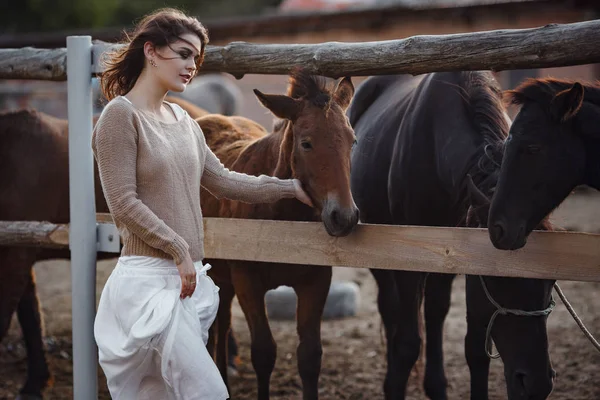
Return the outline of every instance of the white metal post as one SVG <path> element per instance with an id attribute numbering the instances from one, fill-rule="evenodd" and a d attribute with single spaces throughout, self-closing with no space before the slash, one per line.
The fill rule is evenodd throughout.
<path id="1" fill-rule="evenodd" d="M 70 217 L 70 240 L 71 262 L 72 298 L 73 381 L 73 392 L 75 400 L 97 399 L 97 352 L 93 332 L 93 326 L 95 315 L 95 298 L 97 239 L 96 216 L 94 193 L 93 155 L 91 148 L 91 139 L 93 126 L 92 113 L 92 44 L 90 36 L 68 36 L 67 41 L 68 124 L 69 128 Z"/>

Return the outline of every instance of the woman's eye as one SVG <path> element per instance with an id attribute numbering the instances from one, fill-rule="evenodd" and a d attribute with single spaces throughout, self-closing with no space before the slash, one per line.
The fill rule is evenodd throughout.
<path id="1" fill-rule="evenodd" d="M 180 53 L 181 58 L 184 59 L 184 60 L 189 58 L 190 54 L 185 52 L 181 52 L 183 53 Z"/>

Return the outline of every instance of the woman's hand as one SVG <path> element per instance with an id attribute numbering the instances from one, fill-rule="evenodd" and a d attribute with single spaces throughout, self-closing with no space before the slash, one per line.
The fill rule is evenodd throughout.
<path id="1" fill-rule="evenodd" d="M 293 179 L 294 186 L 295 190 L 295 196 L 298 200 L 307 205 L 311 207 L 315 207 L 314 206 L 310 198 L 307 193 L 306 193 L 302 187 L 302 183 L 297 179 Z"/>
<path id="2" fill-rule="evenodd" d="M 196 271 L 193 262 L 188 251 L 187 257 L 182 261 L 182 263 L 177 265 L 178 270 L 181 278 L 182 286 L 180 297 L 183 299 L 193 294 L 195 290 L 196 286 Z"/>

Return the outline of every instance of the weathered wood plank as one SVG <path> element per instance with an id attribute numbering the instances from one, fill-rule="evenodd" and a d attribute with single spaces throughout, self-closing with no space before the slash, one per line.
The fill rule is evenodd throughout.
<path id="1" fill-rule="evenodd" d="M 14 246 L 12 245 L 55 248 L 61 248 L 68 247 L 69 243 L 69 232 L 68 225 L 58 225 L 47 222 L 27 221 L 0 221 L 0 246 Z"/>
<path id="2" fill-rule="evenodd" d="M 97 213 L 96 216 L 96 221 L 99 223 L 114 223 L 114 221 L 111 214 L 107 213 Z"/>
<path id="3" fill-rule="evenodd" d="M 600 62 L 600 20 L 569 24 L 555 24 L 537 28 L 517 30 L 500 30 L 448 35 L 415 36 L 400 40 L 356 43 L 343 43 L 333 42 L 317 44 L 297 44 L 289 45 L 267 44 L 262 45 L 236 42 L 223 47 L 207 48 L 203 71 L 222 71 L 240 77 L 247 73 L 266 74 L 287 74 L 290 69 L 298 65 L 303 66 L 313 73 L 335 78 L 343 76 L 360 76 L 402 73 L 415 75 L 430 72 L 461 70 L 499 70 L 530 68 L 556 67 Z"/>
<path id="4" fill-rule="evenodd" d="M 529 29 L 488 31 L 448 35 L 420 35 L 398 40 L 352 43 L 331 42 L 316 44 L 253 44 L 242 42 L 235 42 L 225 46 L 208 46 L 203 68 L 205 72 L 216 71 L 227 72 L 239 77 L 249 73 L 264 74 L 287 74 L 294 66 L 303 66 L 313 73 L 332 77 L 373 75 L 397 73 L 419 74 L 428 72 L 458 70 L 496 70 L 568 66 L 600 62 L 600 19 L 570 24 L 555 24 Z M 0 79 L 67 79 L 64 65 L 65 49 L 43 50 L 28 50 L 20 55 L 18 65 L 13 59 L 19 50 L 0 50 Z M 96 43 L 94 47 L 94 73 L 100 72 L 98 60 L 102 52 L 115 45 Z M 49 74 L 46 67 L 37 65 L 40 61 L 57 58 L 56 73 Z"/>
<path id="5" fill-rule="evenodd" d="M 213 218 L 205 218 L 205 253 L 207 258 L 317 265 L 329 265 L 365 268 L 397 269 L 416 271 L 586 281 L 600 281 L 600 235 L 570 232 L 533 232 L 524 248 L 517 251 L 503 251 L 493 248 L 486 229 L 450 228 L 359 224 L 351 235 L 343 238 L 332 237 L 327 234 L 321 223 Z M 0 245 L 16 245 L 50 247 L 68 247 L 68 226 L 40 222 L 5 222 L 0 222 Z M 97 220 L 101 223 L 109 223 L 112 219 L 109 214 L 97 214 Z"/>
<path id="6" fill-rule="evenodd" d="M 0 79 L 27 79 L 50 80 L 59 81 L 66 80 L 66 48 L 50 49 L 38 49 L 27 47 L 19 49 L 0 49 Z"/>
<path id="7" fill-rule="evenodd" d="M 359 224 L 349 236 L 342 238 L 328 236 L 321 223 L 223 219 L 205 218 L 205 252 L 207 258 L 250 260 L 298 264 L 330 265 L 367 268 L 397 269 L 432 272 L 573 280 L 586 281 L 600 281 L 600 235 L 568 232 L 533 232 L 524 248 L 517 251 L 501 251 L 493 247 L 485 229 L 396 226 Z"/>

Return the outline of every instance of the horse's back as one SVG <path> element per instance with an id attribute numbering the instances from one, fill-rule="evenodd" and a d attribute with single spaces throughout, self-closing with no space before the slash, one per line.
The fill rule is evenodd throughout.
<path id="1" fill-rule="evenodd" d="M 259 139 L 269 134 L 261 125 L 245 117 L 233 116 L 226 116 L 218 114 L 209 114 L 196 120 L 203 132 L 208 146 L 215 154 L 226 168 L 240 172 L 253 173 L 235 166 L 241 154 Z M 210 217 L 223 216 L 231 216 L 227 209 L 231 201 L 225 200 L 219 200 L 206 191 L 202 190 L 201 201 L 203 214 Z"/>
<path id="2" fill-rule="evenodd" d="M 361 221 L 375 223 L 391 223 L 391 217 L 389 211 L 387 185 L 390 166 L 396 140 L 404 115 L 416 87 L 422 78 L 405 75 L 395 76 L 376 76 L 368 79 L 359 87 L 348 111 L 348 115 L 358 140 L 352 154 L 352 160 L 351 183 L 353 196 L 357 205 L 361 212 Z"/>
<path id="3" fill-rule="evenodd" d="M 66 191 L 68 201 L 68 143 L 67 122 L 43 113 L 32 110 L 20 110 L 0 113 L 0 219 L 17 220 L 49 220 L 53 222 L 67 222 L 62 220 L 68 217 L 68 205 L 66 214 L 60 210 L 63 199 L 61 192 Z"/>
<path id="4" fill-rule="evenodd" d="M 226 167 L 230 167 L 235 161 L 239 155 L 250 143 L 267 135 L 269 133 L 261 125 L 245 117 L 233 116 L 226 116 L 218 114 L 209 114 L 196 120 L 204 134 L 208 146 L 217 156 Z"/>
<path id="5" fill-rule="evenodd" d="M 209 114 L 209 111 L 206 110 L 180 97 L 172 96 L 166 96 L 165 101 L 176 104 L 186 111 L 191 117 L 191 118 L 196 119 L 204 116 Z"/>

